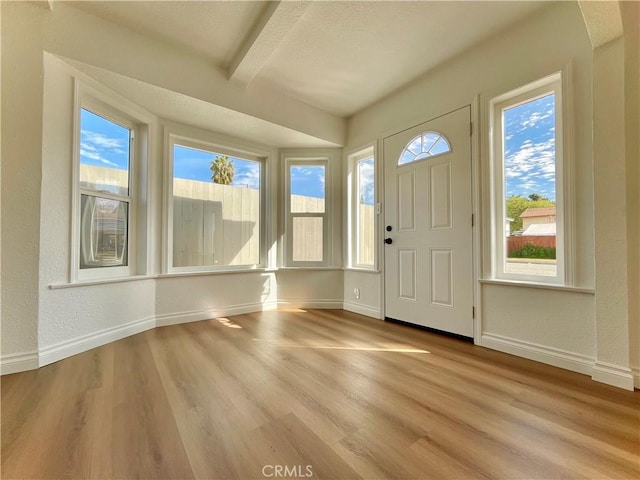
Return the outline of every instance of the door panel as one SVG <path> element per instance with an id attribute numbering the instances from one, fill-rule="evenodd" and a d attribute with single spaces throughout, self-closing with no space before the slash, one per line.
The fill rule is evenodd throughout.
<path id="1" fill-rule="evenodd" d="M 452 253 L 451 249 L 431 249 L 431 303 L 434 305 L 453 307 L 453 270 Z"/>
<path id="2" fill-rule="evenodd" d="M 438 164 L 429 166 L 430 186 L 431 184 L 430 194 L 431 229 L 448 229 L 452 228 L 452 197 L 451 174 L 451 169 L 450 160 Z"/>
<path id="3" fill-rule="evenodd" d="M 399 262 L 398 274 L 399 288 L 399 297 L 408 300 L 416 300 L 416 249 L 400 249 L 398 252 Z"/>
<path id="4" fill-rule="evenodd" d="M 472 238 L 471 215 L 472 211 L 471 174 L 470 108 L 465 107 L 384 139 L 385 223 L 393 228 L 385 234 L 392 242 L 385 245 L 385 315 L 391 318 L 469 337 L 473 337 Z M 423 133 L 429 133 L 428 138 L 435 138 L 430 132 L 441 134 L 448 142 L 451 151 L 430 156 L 428 151 L 419 160 L 398 165 L 399 158 L 409 158 L 419 153 L 420 142 L 415 139 Z M 411 142 L 410 154 L 403 154 L 404 149 Z M 428 141 L 422 141 L 423 149 L 429 148 Z"/>
<path id="5" fill-rule="evenodd" d="M 397 198 L 399 215 L 398 216 L 398 231 L 411 231 L 415 230 L 415 172 L 411 171 L 398 174 L 397 183 L 398 181 Z"/>

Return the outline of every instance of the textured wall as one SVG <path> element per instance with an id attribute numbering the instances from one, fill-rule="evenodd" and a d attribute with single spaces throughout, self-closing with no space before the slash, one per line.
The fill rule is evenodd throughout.
<path id="1" fill-rule="evenodd" d="M 19 2 L 2 2 L 2 118 L 2 200 L 2 341 L 1 350 L 3 355 L 37 350 L 38 280 L 38 266 L 40 235 L 39 223 L 42 144 L 42 99 L 43 77 L 42 52 L 42 23 L 45 10 L 33 5 L 23 5 Z"/>
<path id="2" fill-rule="evenodd" d="M 487 104 L 492 97 L 559 70 L 571 63 L 574 135 L 571 151 L 575 160 L 575 202 L 577 206 L 576 228 L 577 248 L 576 281 L 578 286 L 589 288 L 594 287 L 593 240 L 593 192 L 591 128 L 591 47 L 578 6 L 569 2 L 562 2 L 543 10 L 506 31 L 442 65 L 398 92 L 357 114 L 350 121 L 347 149 L 358 147 L 466 104 L 475 104 L 476 95 L 480 95 L 481 127 L 488 121 Z M 595 341 L 593 296 L 583 293 L 483 285 L 483 332 L 589 356 L 594 356 Z M 475 125 L 474 129 L 481 137 L 480 175 L 483 180 L 482 189 L 488 192 L 488 159 L 485 149 L 487 132 Z M 366 280 L 363 274 L 349 272 L 345 277 L 345 301 L 354 302 L 352 289 Z M 484 195 L 480 206 L 484 225 L 488 227 L 489 197 Z M 490 251 L 487 237 L 483 237 L 485 269 L 490 263 Z M 380 305 L 381 298 L 369 299 L 367 304 Z"/>

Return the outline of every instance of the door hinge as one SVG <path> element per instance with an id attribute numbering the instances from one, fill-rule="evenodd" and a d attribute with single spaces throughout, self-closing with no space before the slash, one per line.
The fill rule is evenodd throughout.
<path id="1" fill-rule="evenodd" d="M 472 319 L 475 319 L 475 306 L 473 306 L 472 309 Z"/>
<path id="2" fill-rule="evenodd" d="M 473 132 L 473 124 L 474 123 L 470 122 L 470 132 L 469 130 L 470 136 L 472 136 Z"/>
<path id="3" fill-rule="evenodd" d="M 475 218 L 473 217 L 475 217 L 473 213 L 471 216 L 471 226 L 473 227 L 475 223 Z"/>

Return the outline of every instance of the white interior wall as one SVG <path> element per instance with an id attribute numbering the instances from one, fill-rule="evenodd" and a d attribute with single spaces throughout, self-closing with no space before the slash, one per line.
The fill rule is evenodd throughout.
<path id="1" fill-rule="evenodd" d="M 595 355 L 595 331 L 594 296 L 589 291 L 594 287 L 593 192 L 591 129 L 591 47 L 578 6 L 569 2 L 563 2 L 546 8 L 507 31 L 450 61 L 398 92 L 370 107 L 350 119 L 348 141 L 345 149 L 378 139 L 464 105 L 473 103 L 479 95 L 480 125 L 473 129 L 480 133 L 480 172 L 486 172 L 488 167 L 485 140 L 489 100 L 494 96 L 569 66 L 571 71 L 574 128 L 571 149 L 575 163 L 576 243 L 576 286 L 582 288 L 578 291 L 553 290 L 496 284 L 482 284 L 481 289 L 481 310 L 482 332 L 478 342 L 492 347 L 581 371 L 590 371 Z M 352 288 L 367 284 L 371 292 L 381 291 L 371 287 L 371 275 L 354 271 L 345 276 L 345 301 L 365 307 L 382 304 L 383 298 L 353 300 Z M 482 194 L 481 219 L 485 230 L 488 225 L 488 177 L 479 179 Z M 480 278 L 488 277 L 488 236 L 483 236 L 484 270 Z"/>
<path id="2" fill-rule="evenodd" d="M 2 143 L 1 139 L 2 135 L 0 135 L 0 252 L 2 251 L 2 211 L 1 207 L 2 189 Z M 2 275 L 0 275 L 0 325 L 2 320 Z M 0 61 L 0 106 L 2 106 L 2 66 Z M 2 37 L 1 33 L 2 17 L 2 11 L 0 8 L 0 52 L 2 52 Z M 2 131 L 2 108 L 0 107 L 0 132 Z M 1 252 L 0 255 L 0 273 L 2 270 L 2 257 Z M 0 339 L 1 337 L 1 330 L 0 332 Z M 0 341 L 0 347 L 1 345 L 1 339 Z"/>
<path id="3" fill-rule="evenodd" d="M 60 350 L 65 355 L 65 346 L 76 343 L 79 339 L 104 331 L 140 324 L 150 328 L 155 314 L 155 281 L 147 280 L 52 289 L 51 286 L 68 284 L 71 280 L 70 270 L 71 260 L 71 207 L 73 199 L 72 172 L 74 157 L 73 150 L 74 78 L 64 63 L 51 55 L 45 54 L 44 59 L 43 123 L 41 163 L 42 175 L 40 222 L 40 235 L 47 240 L 40 243 L 39 294 L 39 311 L 37 316 L 39 349 L 41 353 Z M 58 360 L 57 356 L 50 355 L 51 360 Z M 155 159 L 151 158 L 149 163 L 153 164 Z"/>
<path id="4" fill-rule="evenodd" d="M 381 300 L 381 274 L 377 271 L 363 271 L 352 269 L 347 269 L 344 273 L 344 302 L 343 309 L 379 319 L 383 318 Z M 358 299 L 353 289 L 358 289 L 359 295 Z"/>
<path id="5" fill-rule="evenodd" d="M 86 13 L 58 1 L 52 11 L 47 11 L 44 19 L 43 48 L 50 53 L 85 63 L 200 100 L 261 119 L 341 145 L 344 143 L 345 120 L 269 89 L 252 85 L 247 87 L 237 82 L 229 82 L 225 71 L 214 66 L 207 58 L 194 53 L 190 50 L 157 40 Z M 83 42 L 77 39 L 92 39 Z"/>
<path id="6" fill-rule="evenodd" d="M 40 193 L 41 180 L 43 67 L 41 45 L 45 10 L 35 6 L 29 6 L 29 16 L 21 13 L 22 4 L 3 2 L 2 7 L 2 116 L 5 120 L 2 124 L 2 251 L 2 346 L 3 361 L 23 362 L 27 365 L 34 366 L 35 353 L 38 348 L 37 331 L 38 299 L 38 265 L 40 236 L 39 225 Z"/>
<path id="7" fill-rule="evenodd" d="M 2 2 L 2 115 L 12 121 L 2 123 L 2 262 L 2 360 L 28 369 L 38 365 L 38 349 L 44 363 L 96 344 L 152 326 L 157 318 L 160 323 L 193 320 L 204 314 L 238 312 L 260 302 L 267 309 L 280 297 L 293 306 L 311 298 L 327 306 L 344 299 L 346 306 L 372 316 L 383 311 L 379 273 L 331 270 L 314 273 L 290 270 L 241 274 L 161 278 L 51 290 L 50 285 L 68 280 L 69 210 L 69 158 L 70 144 L 63 145 L 68 123 L 52 124 L 51 117 L 59 118 L 61 103 L 71 92 L 54 70 L 45 80 L 53 82 L 57 94 L 43 102 L 44 81 L 43 52 L 48 51 L 252 115 L 339 144 L 344 142 L 345 121 L 298 102 L 265 91 L 246 91 L 227 85 L 224 76 L 197 55 L 160 43 L 60 4 L 52 12 L 32 3 Z M 588 289 L 594 286 L 593 185 L 591 131 L 591 101 L 592 55 L 577 7 L 569 1 L 549 8 L 439 68 L 350 119 L 348 144 L 356 147 L 474 101 L 479 93 L 482 107 L 489 97 L 571 64 L 573 77 L 574 139 L 578 248 L 577 285 Z M 542 352 L 538 359 L 579 370 L 595 357 L 596 329 L 594 298 L 586 291 L 571 292 L 487 284 L 481 289 L 483 333 L 491 346 L 527 356 Z M 627 206 L 637 205 L 637 192 L 640 181 L 637 164 L 637 109 L 627 108 L 626 165 Z M 626 214 L 629 294 L 640 289 L 636 273 L 639 215 Z M 162 226 L 160 210 L 149 214 L 148 274 L 160 274 Z M 628 301 L 631 364 L 639 368 L 638 304 Z M 160 205 L 162 170 L 157 152 L 149 173 L 149 204 Z M 626 40 L 625 85 L 637 84 L 637 42 Z M 336 258 L 341 258 L 341 198 L 337 197 Z M 162 151 L 161 124 L 154 125 L 156 152 Z M 269 180 L 274 191 L 282 187 L 275 168 Z M 276 208 L 267 213 L 273 222 L 279 217 Z M 353 287 L 360 287 L 361 299 L 353 299 Z M 188 301 L 193 292 L 198 292 L 198 303 Z M 335 187 L 342 192 L 339 179 Z"/>
<path id="8" fill-rule="evenodd" d="M 625 36 L 625 74 L 626 144 L 627 170 L 626 174 L 628 247 L 629 317 L 630 365 L 634 371 L 634 376 L 636 380 L 635 388 L 640 388 L 640 2 L 622 2 L 620 6 Z"/>
<path id="9" fill-rule="evenodd" d="M 3 114 L 13 120 L 2 125 L 3 153 L 2 198 L 3 245 L 2 296 L 6 304 L 2 325 L 2 373 L 33 368 L 154 326 L 271 308 L 278 305 L 278 288 L 285 292 L 287 305 L 335 308 L 341 306 L 342 278 L 341 268 L 313 273 L 262 271 L 226 274 L 162 276 L 164 120 L 151 116 L 149 157 L 144 197 L 139 210 L 147 227 L 147 239 L 143 239 L 141 277 L 120 282 L 72 284 L 70 266 L 73 141 L 73 75 L 108 93 L 108 89 L 72 68 L 50 52 L 116 70 L 153 83 L 159 79 L 187 94 L 228 105 L 280 126 L 292 125 L 323 142 L 343 142 L 345 120 L 271 92 L 252 92 L 216 87 L 221 81 L 205 60 L 61 5 L 52 12 L 34 3 L 2 3 Z M 278 150 L 264 146 L 273 152 L 267 168 L 268 267 L 279 266 L 275 246 L 282 236 L 278 228 L 280 179 Z M 332 175 L 327 181 L 333 195 L 334 234 L 341 238 L 341 201 L 340 148 L 329 151 Z M 341 241 L 332 241 L 333 265 L 341 266 Z M 126 101 L 127 91 L 112 92 Z M 202 133 L 185 125 L 196 134 Z"/>

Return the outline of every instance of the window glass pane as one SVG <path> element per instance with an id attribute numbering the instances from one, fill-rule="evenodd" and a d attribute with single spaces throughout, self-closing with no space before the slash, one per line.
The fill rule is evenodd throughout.
<path id="1" fill-rule="evenodd" d="M 292 213 L 325 213 L 325 166 L 321 165 L 296 165 L 290 167 L 290 204 Z"/>
<path id="2" fill-rule="evenodd" d="M 556 255 L 556 164 L 555 141 L 555 94 L 550 94 L 543 97 L 503 110 L 503 140 L 506 219 L 505 226 L 506 247 L 505 272 L 510 273 L 544 276 L 557 276 Z"/>
<path id="3" fill-rule="evenodd" d="M 243 159 L 178 145 L 173 146 L 173 267 L 256 265 L 260 263 L 260 246 L 261 228 L 260 224 L 262 163 L 256 161 Z"/>
<path id="4" fill-rule="evenodd" d="M 401 154 L 398 160 L 398 165 L 402 165 L 424 159 L 429 157 L 443 154 L 451 151 L 450 145 L 444 136 L 436 132 L 426 132 L 412 139 L 407 145 Z"/>
<path id="5" fill-rule="evenodd" d="M 80 116 L 80 186 L 84 188 L 107 192 L 125 196 L 129 194 L 130 136 L 130 130 L 85 109 L 81 109 Z"/>
<path id="6" fill-rule="evenodd" d="M 374 195 L 374 181 L 375 177 L 374 166 L 374 160 L 373 157 L 357 162 L 357 230 L 356 263 L 359 265 L 374 265 L 374 224 L 375 218 Z"/>
<path id="7" fill-rule="evenodd" d="M 128 202 L 92 196 L 82 194 L 81 198 L 80 269 L 101 267 L 120 266 L 126 266 L 128 261 L 127 257 L 128 247 Z"/>
<path id="8" fill-rule="evenodd" d="M 292 260 L 295 262 L 321 262 L 323 259 L 323 217 L 293 217 L 293 228 L 292 237 L 293 247 Z"/>

